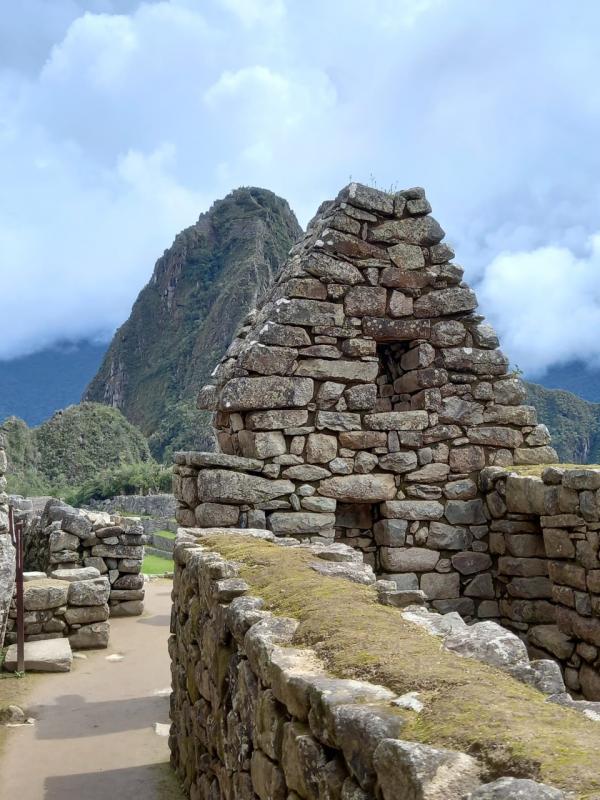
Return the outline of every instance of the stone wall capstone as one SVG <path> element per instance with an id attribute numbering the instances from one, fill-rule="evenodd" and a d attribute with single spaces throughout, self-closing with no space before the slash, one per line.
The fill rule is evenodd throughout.
<path id="1" fill-rule="evenodd" d="M 463 271 L 457 264 L 421 188 L 390 194 L 358 184 L 349 184 L 333 202 L 323 203 L 302 240 L 296 244 L 264 304 L 252 312 L 213 374 L 213 383 L 201 389 L 198 407 L 212 409 L 220 453 L 177 453 L 173 490 L 179 502 L 177 518 L 181 525 L 266 527 L 279 536 L 319 542 L 342 542 L 361 550 L 378 575 L 395 581 L 399 589 L 423 590 L 436 609 L 481 618 L 498 618 L 500 611 L 490 575 L 489 518 L 477 478 L 482 467 L 557 461 L 546 426 L 538 424 L 535 409 L 524 404 L 525 387 L 510 371 L 493 330 L 476 311 L 476 294 L 462 281 Z"/>

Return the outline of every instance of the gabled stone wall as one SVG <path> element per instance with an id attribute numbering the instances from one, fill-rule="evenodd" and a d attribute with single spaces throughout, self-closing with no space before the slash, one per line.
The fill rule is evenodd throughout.
<path id="1" fill-rule="evenodd" d="M 524 405 L 525 392 L 499 348 L 495 333 L 476 312 L 477 298 L 462 280 L 463 270 L 452 261 L 453 255 L 421 189 L 410 189 L 393 195 L 352 183 L 334 201 L 323 204 L 300 242 L 295 247 L 264 304 L 252 313 L 213 374 L 214 383 L 200 391 L 199 406 L 212 409 L 220 453 L 179 453 L 176 458 L 174 491 L 179 501 L 178 521 L 185 526 L 265 526 L 276 534 L 318 542 L 339 541 L 360 549 L 379 575 L 395 580 L 399 588 L 422 589 L 440 611 L 458 610 L 466 616 L 498 617 L 499 609 L 490 573 L 489 516 L 478 486 L 478 475 L 484 467 L 557 461 L 546 427 L 538 424 L 534 408 Z"/>

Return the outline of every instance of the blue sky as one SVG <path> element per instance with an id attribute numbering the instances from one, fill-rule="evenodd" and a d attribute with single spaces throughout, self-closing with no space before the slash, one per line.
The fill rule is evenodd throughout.
<path id="1" fill-rule="evenodd" d="M 0 359 L 33 352 L 58 340 L 108 336 L 124 319 L 156 260 L 180 229 L 192 223 L 212 201 L 240 185 L 263 185 L 287 198 L 304 225 L 324 198 L 332 197 L 351 178 L 387 188 L 423 185 L 470 281 L 476 284 L 483 310 L 498 328 L 508 356 L 531 374 L 576 357 L 600 364 L 600 50 L 597 46 L 600 6 L 595 0 L 569 4 L 547 0 L 175 0 L 159 2 L 128 0 L 22 0 L 5 5 L 0 35 L 0 259 L 3 303 Z"/>

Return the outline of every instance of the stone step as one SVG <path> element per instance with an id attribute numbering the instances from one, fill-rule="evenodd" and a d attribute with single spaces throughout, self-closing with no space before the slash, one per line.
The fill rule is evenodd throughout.
<path id="1" fill-rule="evenodd" d="M 64 638 L 53 639 L 25 642 L 25 671 L 48 672 L 66 672 L 70 671 L 73 659 L 71 647 L 68 639 Z M 4 669 L 12 672 L 17 670 L 17 644 L 9 646 L 4 663 Z"/>

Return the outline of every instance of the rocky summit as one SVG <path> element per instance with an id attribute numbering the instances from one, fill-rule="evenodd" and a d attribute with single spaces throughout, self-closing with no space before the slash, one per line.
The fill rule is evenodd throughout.
<path id="1" fill-rule="evenodd" d="M 129 318 L 116 334 L 99 371 L 85 393 L 85 399 L 117 407 L 149 437 L 153 453 L 158 456 L 168 455 L 174 447 L 207 447 L 211 441 L 207 418 L 199 417 L 192 407 L 195 395 L 223 354 L 245 315 L 264 295 L 301 230 L 287 202 L 269 191 L 257 188 L 240 188 L 218 201 L 191 226 L 178 234 L 173 244 L 157 262 L 151 280 L 139 295 Z"/>

